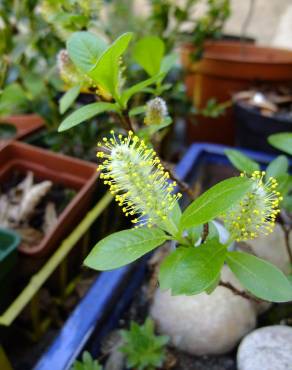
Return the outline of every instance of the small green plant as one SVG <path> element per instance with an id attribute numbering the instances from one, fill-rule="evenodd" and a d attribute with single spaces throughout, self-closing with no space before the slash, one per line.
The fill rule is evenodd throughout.
<path id="1" fill-rule="evenodd" d="M 165 347 L 169 340 L 168 336 L 157 336 L 154 332 L 154 324 L 152 320 L 148 318 L 142 326 L 132 321 L 129 330 L 121 330 L 120 332 L 123 340 L 123 344 L 119 349 L 125 354 L 127 362 L 127 366 L 132 369 L 143 370 L 153 370 L 161 367 L 165 359 Z"/>
<path id="2" fill-rule="evenodd" d="M 176 61 L 176 54 L 165 54 L 165 47 L 163 41 L 155 36 L 148 36 L 138 40 L 134 46 L 133 53 L 134 60 L 148 74 L 147 78 L 133 85 L 127 86 L 126 70 L 122 60 L 132 38 L 133 33 L 125 33 L 115 40 L 112 44 L 108 44 L 104 39 L 89 32 L 82 31 L 72 34 L 67 43 L 67 51 L 63 51 L 59 54 L 58 63 L 60 73 L 69 89 L 62 98 L 60 108 L 63 114 L 69 109 L 83 89 L 95 96 L 97 101 L 82 107 L 67 116 L 60 125 L 59 132 L 65 131 L 72 128 L 89 119 L 106 114 L 116 118 L 116 125 L 120 124 L 121 128 L 127 131 L 135 129 L 138 133 L 141 128 L 141 134 L 147 142 L 155 134 L 164 129 L 172 123 L 163 100 L 157 97 L 170 87 L 163 82 L 166 76 Z M 142 103 L 137 104 L 140 95 L 149 94 L 154 96 L 154 100 L 146 105 Z M 147 113 L 144 121 L 137 118 L 143 113 Z"/>
<path id="3" fill-rule="evenodd" d="M 198 197 L 182 212 L 178 203 L 179 194 L 172 194 L 176 184 L 169 180 L 169 174 L 164 169 L 154 150 L 150 148 L 137 136 L 129 131 L 128 137 L 112 134 L 111 138 L 105 138 L 99 144 L 98 156 L 103 161 L 99 168 L 105 183 L 127 216 L 135 217 L 132 222 L 139 227 L 118 232 L 106 237 L 95 246 L 85 261 L 86 265 L 97 270 L 110 270 L 130 263 L 169 240 L 176 240 L 177 248 L 168 255 L 160 267 L 159 279 L 161 290 L 170 289 L 173 295 L 191 295 L 214 289 L 219 282 L 221 269 L 225 261 L 242 284 L 250 293 L 264 300 L 280 302 L 292 299 L 292 287 L 286 276 L 273 265 L 252 255 L 236 251 L 229 251 L 228 247 L 235 241 L 243 241 L 253 239 L 261 235 L 267 235 L 272 232 L 282 199 L 276 179 L 271 176 L 266 180 L 266 173 L 258 170 L 258 165 L 253 162 L 249 164 L 248 172 L 225 180 L 217 184 Z M 218 217 L 224 220 L 224 224 L 230 235 L 229 240 L 223 245 L 217 237 L 208 232 L 198 235 L 196 231 L 199 226 L 208 231 L 210 222 Z"/>
<path id="4" fill-rule="evenodd" d="M 94 360 L 89 352 L 85 351 L 82 355 L 82 360 L 80 361 L 75 361 L 71 369 L 72 370 L 102 370 L 102 366 L 99 364 L 97 360 Z"/>
<path id="5" fill-rule="evenodd" d="M 93 249 L 85 261 L 85 265 L 97 270 L 111 270 L 130 263 L 168 241 L 173 240 L 178 246 L 166 258 L 160 267 L 159 282 L 162 290 L 170 289 L 173 295 L 181 294 L 188 295 L 209 292 L 217 286 L 220 281 L 221 269 L 226 262 L 244 287 L 252 294 L 264 300 L 279 302 L 292 300 L 292 287 L 286 276 L 273 265 L 250 254 L 229 250 L 230 245 L 237 241 L 246 241 L 272 232 L 285 191 L 281 177 L 270 168 L 267 174 L 260 171 L 257 164 L 249 162 L 250 169 L 243 166 L 241 176 L 233 177 L 216 184 L 192 202 L 185 210 L 181 210 L 178 200 L 182 194 L 175 194 L 176 181 L 183 190 L 184 186 L 172 171 L 166 170 L 155 150 L 158 141 L 156 135 L 172 122 L 164 101 L 156 96 L 166 90 L 164 80 L 175 60 L 171 54 L 165 55 L 164 43 L 157 37 L 145 37 L 134 45 L 134 58 L 148 76 L 141 82 L 129 85 L 125 77 L 125 70 L 122 59 L 133 37 L 132 33 L 125 33 L 110 44 L 90 32 L 76 32 L 70 37 L 67 43 L 68 56 L 82 77 L 82 82 L 90 80 L 90 88 L 97 97 L 98 101 L 84 106 L 70 114 L 60 125 L 59 131 L 65 131 L 92 117 L 106 113 L 108 118 L 112 115 L 119 119 L 120 127 L 99 142 L 98 156 L 102 162 L 99 167 L 101 176 L 127 217 L 133 217 L 134 228 L 114 233 L 101 240 Z M 231 237 L 225 244 L 220 243 L 218 236 L 210 232 L 212 223 L 217 218 L 221 218 Z M 148 104 L 135 104 L 145 92 L 152 95 Z M 73 86 L 62 99 L 71 101 Z M 143 113 L 144 119 L 138 119 Z"/>

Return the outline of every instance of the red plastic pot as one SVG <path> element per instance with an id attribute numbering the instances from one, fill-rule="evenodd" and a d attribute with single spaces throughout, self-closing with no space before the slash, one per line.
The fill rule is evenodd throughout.
<path id="1" fill-rule="evenodd" d="M 1 119 L 0 126 L 2 122 L 3 123 L 9 123 L 13 125 L 16 129 L 16 135 L 13 139 L 21 139 L 28 136 L 33 133 L 38 131 L 44 127 L 45 125 L 44 121 L 40 116 L 33 114 L 29 114 L 25 115 L 17 115 L 8 117 L 4 119 Z"/>
<path id="2" fill-rule="evenodd" d="M 0 149 L 0 182 L 5 181 L 14 170 L 25 173 L 31 170 L 39 179 L 50 180 L 57 184 L 61 184 L 78 192 L 59 216 L 57 224 L 43 239 L 39 244 L 33 246 L 27 247 L 20 245 L 19 250 L 23 254 L 38 258 L 46 256 L 55 250 L 66 236 L 82 218 L 90 206 L 98 175 L 95 165 L 81 160 L 58 154 L 26 144 L 15 141 L 8 143 Z"/>
<path id="3" fill-rule="evenodd" d="M 182 47 L 181 54 L 182 63 L 186 71 L 185 82 L 188 96 L 193 100 L 194 104 L 197 108 L 201 108 L 205 107 L 208 100 L 214 97 L 220 103 L 231 99 L 232 95 L 237 92 L 259 83 L 263 84 L 287 86 L 292 86 L 292 51 L 281 49 L 262 47 L 257 46 L 251 43 L 245 43 L 225 41 L 216 41 L 206 43 L 203 58 L 197 62 L 193 62 L 191 58 L 194 47 L 190 45 L 185 45 Z M 188 142 L 201 141 L 207 141 L 233 145 L 235 138 L 235 129 L 234 120 L 231 108 L 228 108 L 224 115 L 215 119 L 197 116 L 197 126 L 188 122 L 187 129 Z"/>

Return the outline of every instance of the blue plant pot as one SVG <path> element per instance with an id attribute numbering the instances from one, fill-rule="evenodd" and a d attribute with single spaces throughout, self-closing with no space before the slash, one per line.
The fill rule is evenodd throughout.
<path id="1" fill-rule="evenodd" d="M 117 327 L 119 320 L 130 304 L 136 291 L 141 285 L 145 276 L 146 268 L 146 262 L 150 255 L 144 257 L 135 263 L 113 271 L 105 272 L 101 273 L 86 295 L 76 308 L 67 321 L 52 345 L 36 365 L 34 370 L 67 370 L 85 348 L 91 352 L 93 356 L 98 356 L 100 347 L 101 340 L 113 329 Z M 221 165 L 228 165 L 229 162 L 224 153 L 225 146 L 201 143 L 192 145 L 187 152 L 176 168 L 176 174 L 182 179 L 186 181 L 194 181 L 199 174 L 202 165 L 210 164 Z M 275 157 L 268 155 L 253 151 L 243 150 L 243 152 L 261 164 L 263 168 Z"/>

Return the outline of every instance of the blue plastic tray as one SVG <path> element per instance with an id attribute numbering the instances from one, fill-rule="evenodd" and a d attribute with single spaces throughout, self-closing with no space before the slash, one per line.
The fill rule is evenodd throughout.
<path id="1" fill-rule="evenodd" d="M 99 346 L 102 338 L 111 330 L 117 326 L 119 318 L 130 303 L 137 288 L 141 285 L 145 273 L 147 256 L 136 263 L 113 271 L 101 273 L 86 295 L 75 309 L 67 321 L 54 342 L 35 367 L 34 370 L 68 370 L 72 364 L 85 347 L 91 352 L 93 356 L 97 356 L 99 352 Z M 176 168 L 177 175 L 182 179 L 195 178 L 199 166 L 207 163 L 226 164 L 230 163 L 224 154 L 226 146 L 202 143 L 192 145 L 187 152 Z M 253 151 L 239 149 L 243 152 L 261 164 L 263 167 L 272 160 L 274 156 Z"/>

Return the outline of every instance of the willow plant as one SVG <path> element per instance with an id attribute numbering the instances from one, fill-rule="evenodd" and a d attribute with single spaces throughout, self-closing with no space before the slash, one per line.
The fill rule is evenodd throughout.
<path id="1" fill-rule="evenodd" d="M 220 281 L 220 270 L 226 262 L 244 287 L 252 294 L 262 299 L 278 302 L 292 300 L 292 287 L 287 277 L 273 265 L 250 254 L 237 251 L 230 251 L 230 246 L 236 241 L 246 241 L 272 232 L 282 199 L 277 180 L 256 168 L 251 171 L 243 171 L 242 175 L 224 180 L 205 192 L 191 203 L 185 210 L 181 210 L 179 203 L 180 194 L 176 193 L 177 185 L 184 189 L 183 184 L 172 171 L 166 170 L 155 150 L 153 136 L 171 123 L 165 103 L 158 95 L 166 88 L 163 82 L 175 59 L 172 55 L 164 55 L 163 43 L 159 38 L 150 36 L 135 48 L 135 58 L 150 77 L 128 87 L 122 58 L 133 35 L 128 33 L 122 35 L 110 45 L 103 40 L 88 32 L 77 32 L 72 35 L 67 43 L 67 49 L 70 60 L 80 74 L 87 77 L 81 81 L 90 82 L 89 87 L 98 96 L 98 101 L 87 105 L 70 114 L 62 123 L 59 130 L 64 131 L 94 116 L 106 113 L 118 117 L 121 126 L 98 143 L 98 157 L 101 161 L 99 167 L 100 175 L 127 217 L 131 217 L 134 227 L 111 234 L 99 242 L 93 249 L 85 261 L 85 265 L 98 270 L 111 270 L 128 264 L 169 241 L 176 241 L 176 247 L 163 262 L 160 268 L 159 280 L 161 289 L 170 289 L 173 294 L 184 294 L 189 295 L 213 291 Z M 212 222 L 216 219 L 221 219 L 229 233 L 229 240 L 222 245 L 217 234 L 213 232 L 204 232 L 212 229 Z M 137 95 L 146 91 L 153 96 L 148 103 L 138 106 L 131 105 Z M 63 101 L 68 109 L 76 94 L 72 87 L 66 94 Z M 144 115 L 144 120 L 133 120 L 133 117 Z M 82 84 L 76 89 L 78 94 Z"/>
<path id="2" fill-rule="evenodd" d="M 161 289 L 170 289 L 173 295 L 181 294 L 190 295 L 211 291 L 219 284 L 221 267 L 226 262 L 242 284 L 250 293 L 264 300 L 279 302 L 292 300 L 292 287 L 286 276 L 272 264 L 247 253 L 236 251 L 229 251 L 229 247 L 233 242 L 250 240 L 262 235 L 267 235 L 273 231 L 276 217 L 279 212 L 279 205 L 283 198 L 278 190 L 278 181 L 272 177 L 265 180 L 266 173 L 256 170 L 249 174 L 243 173 L 239 176 L 230 178 L 215 185 L 196 199 L 182 212 L 178 202 L 181 194 L 175 192 L 176 184 L 170 180 L 154 150 L 150 148 L 137 136 L 130 132 L 127 137 L 113 134 L 111 138 L 106 138 L 98 144 L 99 150 L 97 155 L 102 161 L 99 168 L 105 183 L 127 216 L 133 217 L 134 228 L 114 233 L 101 240 L 93 249 L 85 261 L 85 265 L 98 270 L 111 270 L 132 262 L 170 240 L 175 240 L 177 247 L 166 258 L 160 268 L 159 281 Z M 229 232 L 229 240 L 222 245 L 217 234 L 211 233 L 202 239 L 202 226 L 207 224 L 220 217 Z"/>

